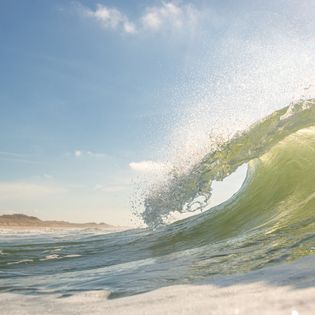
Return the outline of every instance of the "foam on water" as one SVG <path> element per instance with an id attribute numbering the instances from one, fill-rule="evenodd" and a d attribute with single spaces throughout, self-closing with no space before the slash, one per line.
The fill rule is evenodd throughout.
<path id="1" fill-rule="evenodd" d="M 205 41 L 198 58 L 187 66 L 177 87 L 171 90 L 167 101 L 173 105 L 164 142 L 156 144 L 156 161 L 140 164 L 146 169 L 154 169 L 150 176 L 144 180 L 135 203 L 140 216 L 149 228 L 106 234 L 89 231 L 58 231 L 30 232 L 0 231 L 0 267 L 1 291 L 17 294 L 48 295 L 62 297 L 89 291 L 111 292 L 110 298 L 136 294 L 176 284 L 188 284 L 229 274 L 246 272 L 282 262 L 288 262 L 314 253 L 315 239 L 315 152 L 315 37 L 314 0 L 293 1 L 286 1 L 294 13 L 290 18 L 271 12 L 252 11 L 228 22 L 229 26 L 216 43 Z M 211 204 L 213 184 L 223 181 L 225 187 L 221 191 L 227 190 L 227 179 L 240 167 L 246 169 L 246 178 L 239 176 L 230 195 L 223 196 L 218 205 Z M 171 215 L 197 214 L 165 226 Z"/>
<path id="2" fill-rule="evenodd" d="M 268 265 L 291 261 L 314 253 L 315 237 L 315 184 L 313 175 L 315 171 L 315 99 L 300 102 L 275 112 L 245 132 L 233 138 L 218 150 L 208 154 L 189 172 L 177 178 L 177 182 L 172 182 L 172 186 L 167 186 L 164 194 L 155 196 L 149 201 L 161 209 L 181 205 L 194 200 L 195 196 L 201 194 L 209 194 L 209 182 L 221 180 L 231 174 L 241 165 L 248 164 L 247 176 L 240 190 L 226 201 L 202 213 L 153 230 L 147 229 L 139 229 L 109 234 L 97 234 L 80 231 L 61 235 L 49 233 L 45 234 L 24 236 L 12 233 L 1 239 L 0 250 L 7 255 L 0 255 L 0 265 L 1 291 L 35 295 L 46 294 L 54 294 L 60 296 L 69 296 L 79 291 L 104 290 L 111 292 L 110 298 L 140 293 L 175 284 L 187 284 L 214 277 L 258 269 Z M 154 211 L 149 222 L 160 222 L 156 214 L 164 216 L 164 211 Z M 22 260 L 33 260 L 28 262 Z"/>

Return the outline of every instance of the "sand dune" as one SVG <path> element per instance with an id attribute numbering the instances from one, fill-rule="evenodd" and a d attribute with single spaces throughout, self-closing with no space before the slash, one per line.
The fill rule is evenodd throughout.
<path id="1" fill-rule="evenodd" d="M 98 228 L 103 229 L 110 228 L 114 228 L 114 226 L 104 223 L 72 223 L 64 221 L 43 221 L 38 218 L 33 216 L 29 216 L 22 214 L 14 214 L 10 215 L 4 215 L 0 216 L 0 228 L 13 228 L 11 229 L 18 228 Z"/>

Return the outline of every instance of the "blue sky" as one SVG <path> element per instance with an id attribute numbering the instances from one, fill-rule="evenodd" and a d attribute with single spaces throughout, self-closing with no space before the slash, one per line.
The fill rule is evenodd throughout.
<path id="1" fill-rule="evenodd" d="M 163 1 L 32 1 L 1 0 L 0 8 L 0 213 L 21 212 L 39 216 L 46 219 L 64 219 L 74 221 L 104 221 L 115 224 L 129 224 L 131 215 L 129 203 L 133 178 L 152 170 L 160 157 L 160 148 L 171 146 L 170 136 L 173 125 L 186 124 L 194 107 L 190 104 L 205 102 L 210 106 L 209 93 L 223 69 L 231 69 L 230 65 L 244 65 L 246 53 L 227 49 L 226 43 L 234 39 L 247 43 L 262 37 L 268 51 L 274 51 L 273 42 L 268 44 L 269 34 L 292 33 L 290 40 L 285 38 L 276 53 L 279 58 L 289 40 L 291 46 L 297 39 L 303 41 L 301 55 L 306 56 L 297 71 L 300 75 L 307 68 L 309 78 L 313 73 L 313 60 L 306 59 L 314 47 L 314 3 L 310 1 Z M 287 61 L 294 63 L 299 53 L 293 52 L 294 58 L 286 51 Z M 208 130 L 202 128 L 199 132 L 207 135 Z M 183 118 L 181 113 L 189 111 L 189 115 Z M 286 93 L 285 101 L 293 96 Z M 268 105 L 263 113 L 270 111 Z"/>

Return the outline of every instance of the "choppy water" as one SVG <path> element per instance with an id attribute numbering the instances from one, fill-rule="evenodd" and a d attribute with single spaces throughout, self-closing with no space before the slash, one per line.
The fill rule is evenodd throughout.
<path id="1" fill-rule="evenodd" d="M 174 179 L 158 191 L 152 192 L 145 202 L 146 208 L 142 219 L 154 229 L 140 229 L 108 234 L 85 231 L 71 231 L 60 233 L 2 233 L 0 240 L 0 291 L 37 294 L 56 293 L 68 295 L 78 291 L 104 289 L 112 291 L 112 297 L 134 294 L 174 284 L 190 283 L 210 277 L 249 271 L 270 264 L 275 264 L 315 253 L 315 99 L 298 102 L 274 113 L 208 155 L 189 172 Z M 199 206 L 205 206 L 211 194 L 211 183 L 215 180 L 222 180 L 245 163 L 249 164 L 245 182 L 238 193 L 222 204 L 210 209 L 205 208 L 203 213 L 166 226 L 161 226 L 163 220 L 170 212 L 195 206 L 197 200 Z"/>

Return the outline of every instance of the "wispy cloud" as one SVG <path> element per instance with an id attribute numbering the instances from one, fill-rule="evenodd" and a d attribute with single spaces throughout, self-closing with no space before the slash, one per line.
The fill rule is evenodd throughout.
<path id="1" fill-rule="evenodd" d="M 96 185 L 94 188 L 95 191 L 109 193 L 115 193 L 120 192 L 126 190 L 126 186 L 124 185 Z"/>
<path id="2" fill-rule="evenodd" d="M 5 151 L 0 151 L 0 157 L 8 157 L 17 158 L 21 158 L 25 157 L 25 155 L 18 153 L 9 152 Z"/>
<path id="3" fill-rule="evenodd" d="M 64 189 L 60 187 L 55 185 L 41 184 L 26 182 L 0 182 L 0 200 L 6 199 L 27 198 L 38 198 L 49 195 L 64 192 Z"/>
<path id="4" fill-rule="evenodd" d="M 111 157 L 108 154 L 104 153 L 95 152 L 91 151 L 87 151 L 78 149 L 74 151 L 73 154 L 76 158 L 90 157 L 93 158 L 104 158 Z"/>
<path id="5" fill-rule="evenodd" d="M 146 7 L 142 13 L 133 21 L 130 20 L 127 15 L 122 12 L 117 8 L 104 6 L 105 5 L 98 4 L 94 10 L 83 6 L 80 6 L 84 16 L 92 18 L 98 22 L 104 29 L 118 31 L 131 34 L 148 31 L 159 31 L 163 29 L 174 30 L 189 28 L 194 26 L 198 22 L 198 18 L 201 12 L 195 8 L 192 4 L 183 4 L 179 2 L 163 2 L 158 6 Z"/>
<path id="6" fill-rule="evenodd" d="M 135 25 L 129 21 L 128 17 L 122 13 L 122 12 L 115 8 L 110 8 L 100 4 L 99 3 L 94 11 L 88 8 L 84 8 L 83 10 L 86 15 L 97 20 L 105 29 L 117 30 L 121 30 L 127 33 L 135 33 L 136 29 Z"/>
<path id="7" fill-rule="evenodd" d="M 145 14 L 141 17 L 141 21 L 143 29 L 147 29 L 157 31 L 165 27 L 174 29 L 180 29 L 189 26 L 197 21 L 198 11 L 190 4 L 181 5 L 171 2 L 161 3 L 161 6 L 150 7 L 146 9 Z"/>
<path id="8" fill-rule="evenodd" d="M 157 161 L 145 160 L 146 161 L 134 162 L 129 163 L 129 166 L 131 170 L 142 172 L 158 172 L 165 171 L 170 169 L 170 165 L 169 164 Z"/>
<path id="9" fill-rule="evenodd" d="M 4 151 L 0 151 L 0 160 L 14 161 L 24 163 L 37 164 L 41 162 L 37 161 L 30 159 L 30 157 L 24 154 L 9 152 Z"/>

